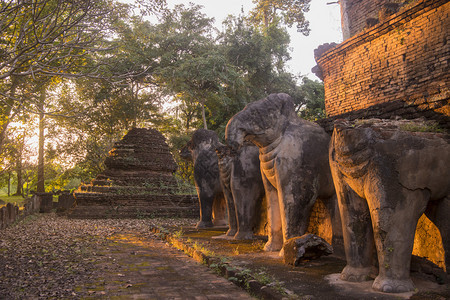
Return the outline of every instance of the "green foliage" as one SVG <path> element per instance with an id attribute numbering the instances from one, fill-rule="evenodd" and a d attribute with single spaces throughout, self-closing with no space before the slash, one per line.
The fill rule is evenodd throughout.
<path id="1" fill-rule="evenodd" d="M 418 132 L 435 132 L 440 133 L 438 132 L 443 132 L 445 131 L 441 128 L 440 128 L 438 124 L 434 122 L 408 122 L 410 123 L 405 123 L 400 125 L 400 129 L 401 129 L 405 131 Z"/>
<path id="2" fill-rule="evenodd" d="M 23 183 L 33 190 L 36 184 L 35 166 L 28 160 L 28 147 L 21 148 L 21 134 L 28 138 L 34 132 L 15 132 L 7 129 L 14 122 L 21 122 L 28 128 L 33 128 L 31 122 L 39 112 L 45 112 L 47 144 L 45 162 L 46 190 L 72 189 L 81 181 L 88 181 L 104 169 L 103 161 L 114 144 L 132 127 L 152 127 L 161 131 L 167 138 L 178 167 L 177 176 L 181 193 L 193 192 L 192 163 L 180 159 L 178 152 L 189 138 L 189 133 L 203 126 L 213 130 L 223 139 L 227 121 L 249 103 L 277 92 L 284 92 L 293 96 L 297 111 L 306 105 L 305 116 L 315 118 L 320 115 L 319 86 L 304 80 L 300 86 L 297 77 L 286 71 L 285 64 L 290 58 L 288 49 L 290 40 L 284 25 L 295 25 L 304 33 L 308 32 L 303 13 L 307 11 L 309 1 L 255 1 L 256 7 L 250 19 L 244 16 L 230 17 L 224 24 L 222 33 L 213 27 L 213 20 L 201 12 L 201 7 L 196 5 L 185 6 L 179 5 L 172 10 L 165 9 L 165 0 L 137 1 L 133 7 L 112 0 L 70 1 L 43 0 L 36 3 L 35 10 L 29 10 L 32 0 L 20 1 L 13 0 L 0 3 L 0 28 L 3 34 L 0 40 L 0 150 L 0 165 L 4 171 L 12 171 L 19 186 L 19 169 L 23 170 Z M 142 16 L 158 11 L 159 20 L 156 25 L 144 20 Z M 164 104 L 170 101 L 173 108 L 167 113 L 163 113 Z M 36 108 L 41 94 L 45 96 L 42 107 Z M 132 8 L 140 10 L 142 15 L 132 15 Z M 260 16 L 264 16 L 266 23 L 260 27 Z M 5 182 L 6 173 L 0 173 L 0 181 Z M 6 64 L 14 58 L 18 65 Z"/>
<path id="3" fill-rule="evenodd" d="M 305 35 L 309 35 L 309 23 L 305 18 L 304 13 L 308 11 L 310 0 L 252 0 L 257 5 L 250 13 L 250 19 L 253 24 L 267 27 L 271 24 L 280 20 L 289 27 L 296 26 L 298 31 Z"/>
<path id="4" fill-rule="evenodd" d="M 0 207 L 4 206 L 8 203 L 11 203 L 16 204 L 20 207 L 22 207 L 24 203 L 25 200 L 26 199 L 21 196 L 9 196 L 9 197 L 5 194 L 3 194 L 3 190 L 1 195 L 0 193 L 0 201 L 1 199 L 4 203 L 5 204 L 0 203 Z"/>
<path id="5" fill-rule="evenodd" d="M 323 83 L 316 81 L 311 80 L 304 76 L 302 84 L 300 87 L 300 103 L 304 103 L 298 111 L 301 117 L 305 119 L 313 121 L 324 118 L 326 117 L 325 113 L 324 90 Z"/>

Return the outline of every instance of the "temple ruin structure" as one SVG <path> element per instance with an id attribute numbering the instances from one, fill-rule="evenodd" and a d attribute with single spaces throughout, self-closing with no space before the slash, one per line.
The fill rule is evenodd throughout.
<path id="1" fill-rule="evenodd" d="M 404 119 L 423 118 L 436 121 L 438 128 L 445 132 L 450 132 L 450 44 L 448 40 L 450 24 L 450 2 L 446 0 L 340 0 L 344 42 L 337 44 L 326 44 L 318 47 L 315 51 L 316 66 L 312 71 L 324 81 L 325 95 L 325 107 L 328 118 L 317 121 L 327 132 L 332 133 L 334 121 L 338 119 L 352 120 L 373 118 L 388 119 L 400 117 Z M 445 269 L 444 254 L 440 232 L 424 214 L 418 222 L 414 244 L 413 254 L 424 257 Z M 312 215 L 317 219 L 324 215 L 323 210 L 319 210 Z"/>
<path id="2" fill-rule="evenodd" d="M 354 119 L 373 117 L 380 118 L 389 118 L 394 115 L 409 119 L 423 117 L 436 120 L 442 128 L 450 130 L 450 74 L 449 70 L 450 52 L 450 44 L 448 40 L 448 28 L 450 28 L 450 2 L 443 0 L 416 0 L 410 1 L 388 0 L 340 0 L 344 41 L 338 45 L 321 45 L 315 52 L 317 66 L 314 71 L 324 82 L 326 111 L 330 121 L 341 118 Z M 332 129 L 332 122 L 322 123 L 330 133 Z"/>
<path id="3" fill-rule="evenodd" d="M 105 161 L 106 169 L 89 184 L 81 185 L 74 194 L 77 205 L 69 216 L 73 218 L 128 218 L 151 217 L 197 217 L 199 213 L 197 196 L 183 193 L 180 189 L 173 174 L 176 170 L 177 166 L 162 134 L 154 129 L 133 128 L 113 147 Z"/>

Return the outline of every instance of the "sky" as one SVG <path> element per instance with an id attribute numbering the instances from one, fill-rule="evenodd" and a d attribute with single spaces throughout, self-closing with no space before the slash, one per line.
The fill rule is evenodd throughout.
<path id="1" fill-rule="evenodd" d="M 339 4 L 335 3 L 327 5 L 328 2 L 338 2 L 333 0 L 311 0 L 310 10 L 306 15 L 307 20 L 309 20 L 311 32 L 308 36 L 304 36 L 296 31 L 296 28 L 287 28 L 291 38 L 291 45 L 292 50 L 291 55 L 292 59 L 287 63 L 289 71 L 296 75 L 305 75 L 314 80 L 319 80 L 310 70 L 316 65 L 314 58 L 314 49 L 322 44 L 334 42 L 338 43 L 342 42 L 342 34 L 340 22 L 340 9 Z M 254 6 L 251 0 L 166 0 L 169 8 L 173 8 L 177 4 L 183 4 L 187 5 L 191 2 L 203 6 L 202 10 L 207 16 L 215 19 L 215 24 L 218 29 L 222 29 L 222 22 L 229 14 L 238 15 L 243 8 L 245 16 Z"/>

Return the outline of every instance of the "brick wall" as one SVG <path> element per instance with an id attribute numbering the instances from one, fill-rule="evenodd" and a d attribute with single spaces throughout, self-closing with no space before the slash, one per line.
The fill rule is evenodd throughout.
<path id="1" fill-rule="evenodd" d="M 407 7 L 418 0 L 411 0 L 407 1 L 401 0 L 340 0 L 342 28 L 344 40 L 349 38 L 372 26 L 384 21 L 389 16 L 399 11 L 405 4 Z"/>
<path id="2" fill-rule="evenodd" d="M 374 105 L 394 101 L 401 101 L 406 106 L 412 105 L 423 111 L 431 110 L 438 114 L 450 116 L 449 94 L 450 82 L 450 44 L 448 40 L 448 28 L 450 28 L 450 3 L 446 0 L 419 0 L 405 10 L 399 12 L 387 18 L 386 21 L 356 35 L 324 53 L 316 59 L 324 80 L 326 112 L 328 116 L 336 116 L 356 110 L 365 109 Z"/>
<path id="3" fill-rule="evenodd" d="M 336 196 L 326 200 L 321 199 L 317 199 L 312 209 L 309 221 L 307 232 L 312 233 L 319 236 L 332 245 L 334 255 L 345 257 L 345 254 L 341 221 Z"/>

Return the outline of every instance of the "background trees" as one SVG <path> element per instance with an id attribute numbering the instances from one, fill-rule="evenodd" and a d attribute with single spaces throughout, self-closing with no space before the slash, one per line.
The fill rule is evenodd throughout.
<path id="1" fill-rule="evenodd" d="M 85 0 L 77 1 L 55 0 L 8 0 L 0 3 L 0 165 L 3 170 L 0 177 L 13 173 L 14 181 L 19 186 L 20 171 L 31 166 L 35 169 L 37 148 L 22 137 L 38 137 L 38 115 L 43 120 L 41 128 L 41 159 L 40 177 L 46 190 L 62 188 L 72 181 L 74 187 L 81 180 L 89 180 L 102 170 L 104 158 L 115 142 L 133 126 L 157 128 L 167 136 L 173 149 L 180 148 L 193 130 L 203 127 L 215 130 L 222 138 L 227 121 L 247 104 L 275 92 L 287 92 L 295 99 L 297 113 L 312 120 L 323 116 L 323 89 L 321 83 L 294 75 L 287 71 L 285 63 L 289 60 L 289 36 L 283 26 L 295 26 L 306 35 L 309 26 L 303 15 L 308 8 L 308 1 L 255 1 L 256 6 L 250 15 L 231 16 L 225 23 L 222 32 L 214 28 L 212 19 L 203 14 L 199 5 L 178 6 L 171 10 L 164 8 L 164 0 L 140 1 L 134 6 L 119 3 L 113 0 Z M 180 161 L 180 176 L 188 179 L 190 166 Z M 156 13 L 159 20 L 152 23 L 142 16 Z M 27 130 L 25 136 L 15 129 L 17 124 L 23 124 Z M 30 178 L 30 187 L 38 182 L 34 171 Z M 23 151 L 32 151 L 21 160 L 17 159 Z M 134 15 L 133 9 L 140 9 L 138 15 Z"/>
<path id="2" fill-rule="evenodd" d="M 307 35 L 309 34 L 309 23 L 305 18 L 304 13 L 308 11 L 310 0 L 253 0 L 256 6 L 250 13 L 250 19 L 253 24 L 258 25 L 262 25 L 267 28 L 271 23 L 280 21 L 289 27 L 296 26 L 298 32 Z"/>

